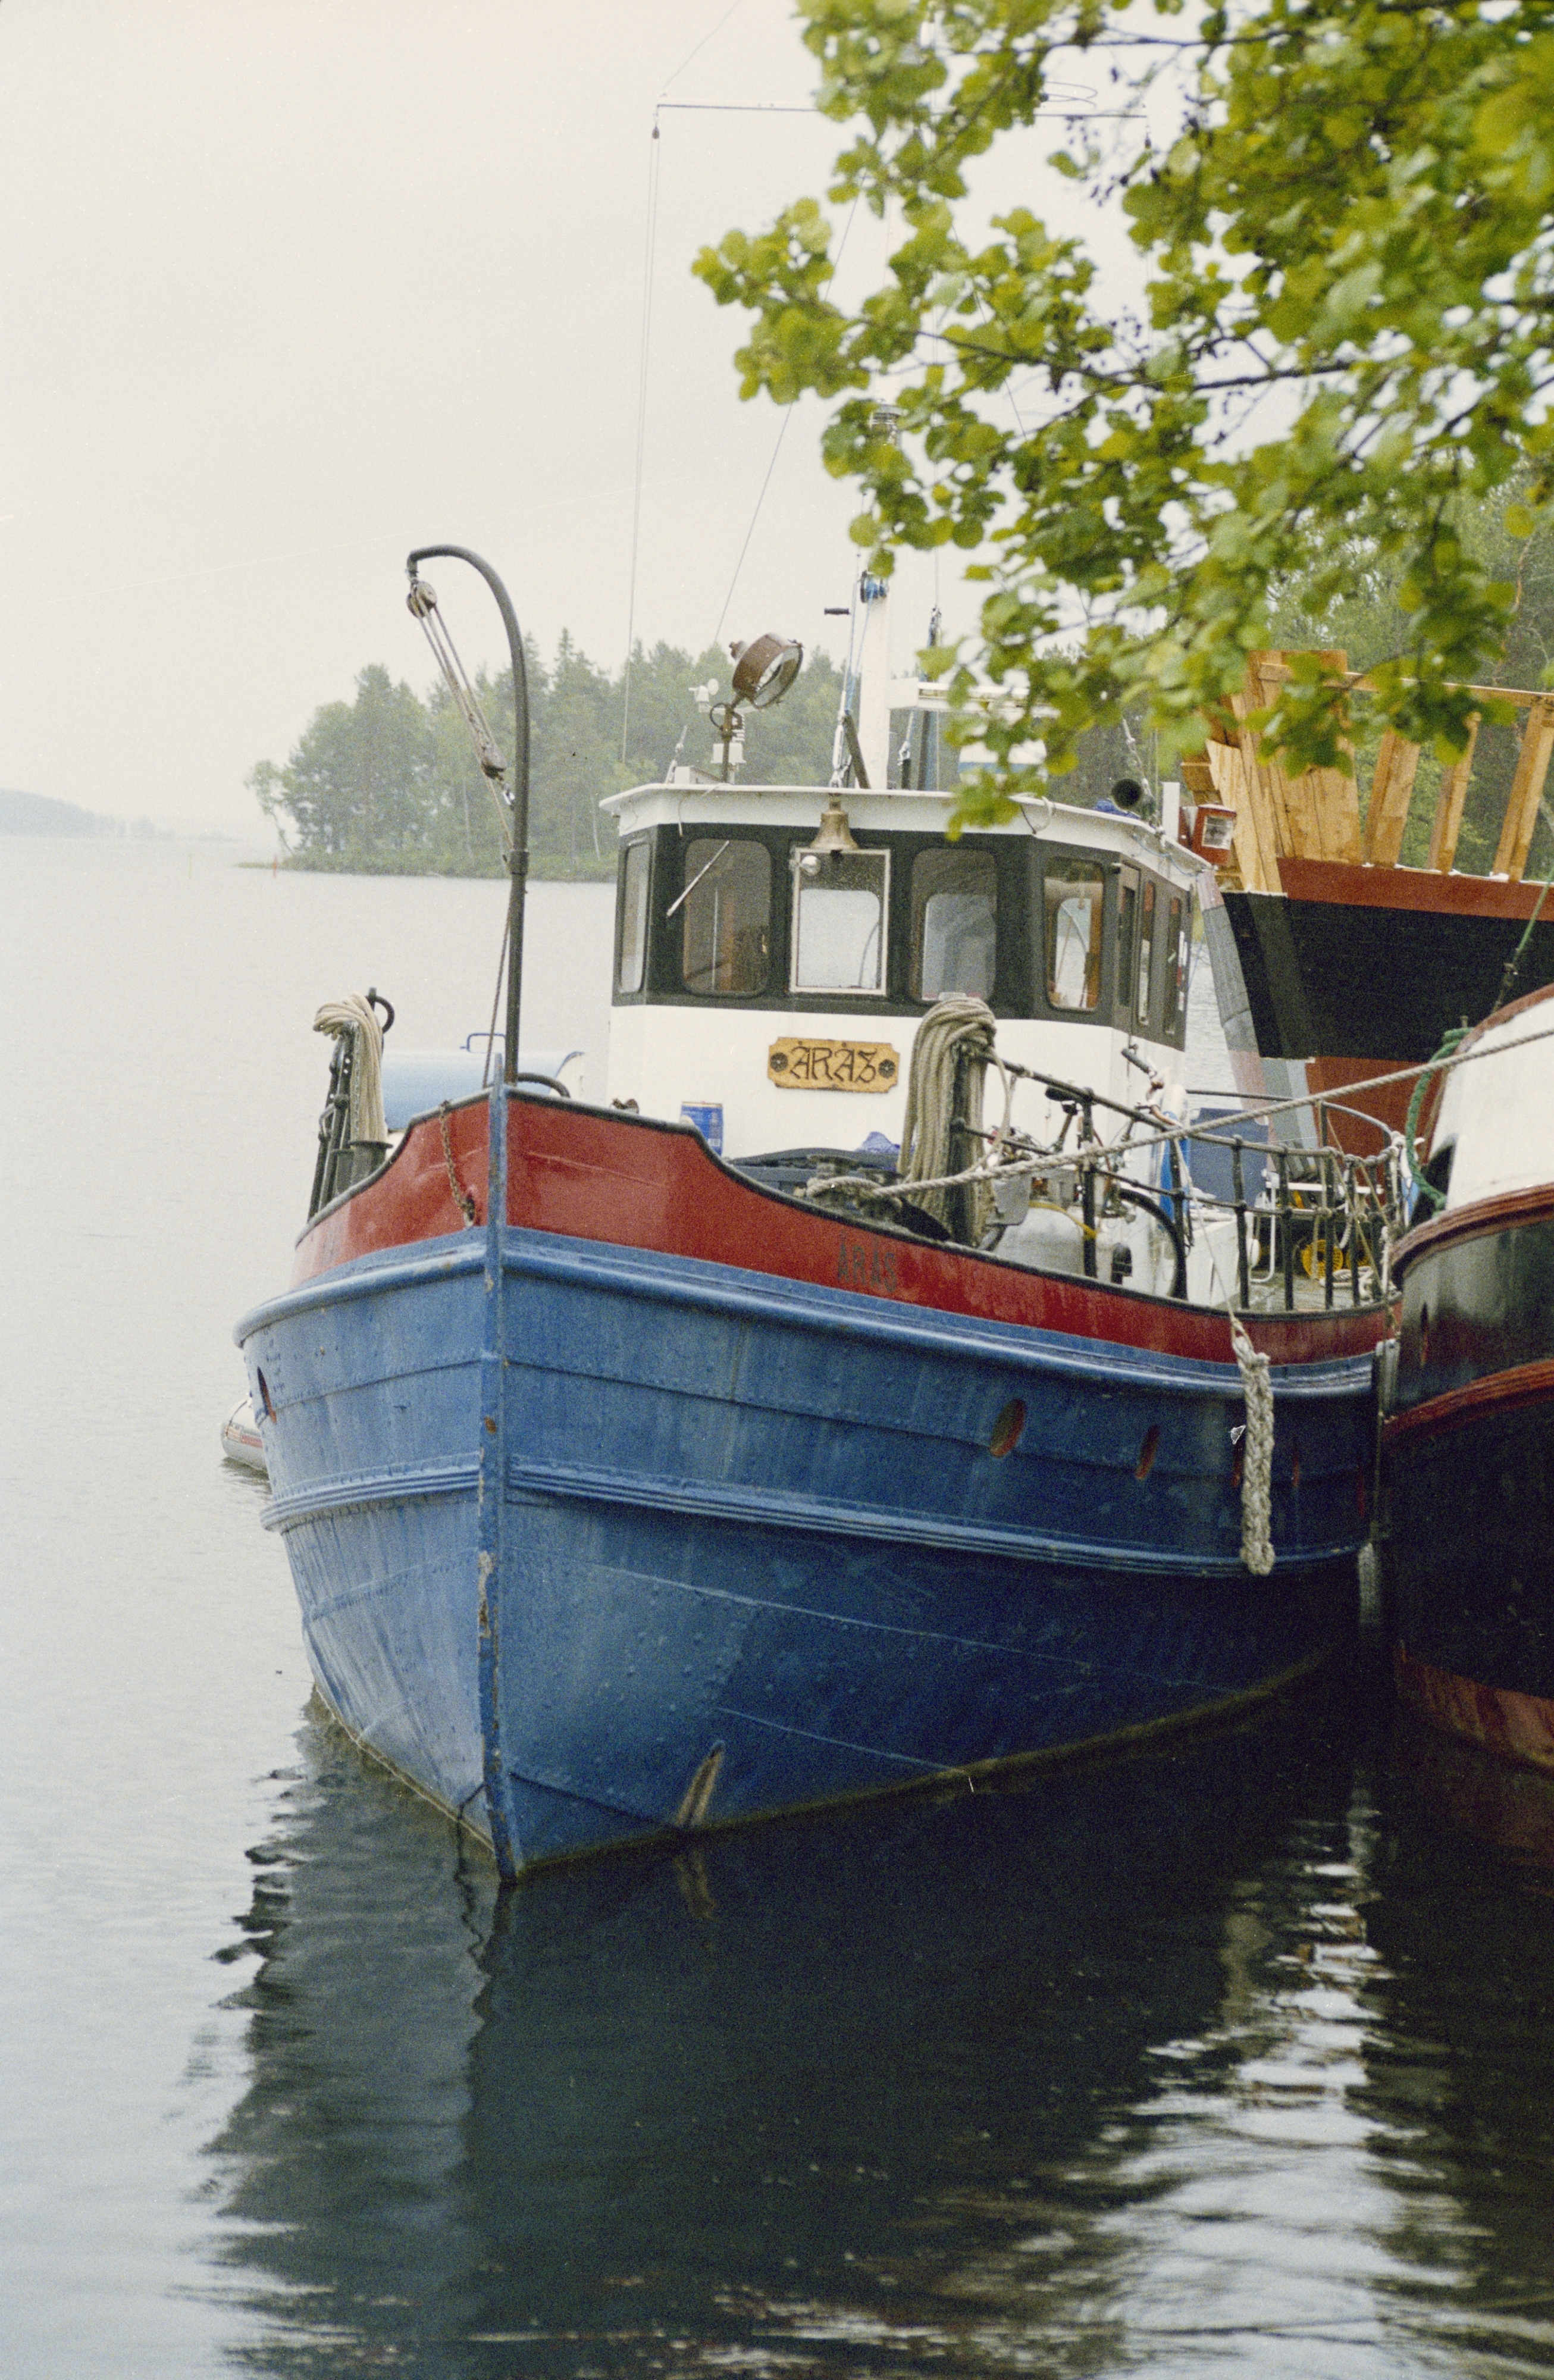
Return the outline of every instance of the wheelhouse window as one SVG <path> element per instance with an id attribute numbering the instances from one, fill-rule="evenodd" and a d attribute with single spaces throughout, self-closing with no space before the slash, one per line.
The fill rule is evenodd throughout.
<path id="1" fill-rule="evenodd" d="M 1168 915 L 1162 1038 L 1176 1039 L 1181 1034 L 1185 1006 L 1188 953 L 1188 940 L 1185 924 L 1185 901 L 1180 892 L 1170 897 Z"/>
<path id="2" fill-rule="evenodd" d="M 794 854 L 793 970 L 791 989 L 796 992 L 842 991 L 880 993 L 885 988 L 885 924 L 888 892 L 888 856 L 884 852 L 818 853 L 803 847 Z"/>
<path id="3" fill-rule="evenodd" d="M 616 971 L 616 991 L 632 995 L 641 990 L 645 978 L 648 935 L 650 844 L 643 838 L 627 844 L 623 855 L 619 900 L 619 937 Z"/>
<path id="4" fill-rule="evenodd" d="M 913 864 L 911 889 L 910 992 L 913 998 L 929 1002 L 956 992 L 990 1001 L 995 981 L 997 870 L 991 853 L 959 850 L 929 850 L 919 853 Z"/>
<path id="5" fill-rule="evenodd" d="M 693 840 L 686 844 L 684 889 L 669 912 L 681 914 L 681 975 L 685 990 L 699 995 L 749 996 L 761 993 L 768 986 L 772 862 L 767 846 L 758 841 L 711 837 Z"/>
<path id="6" fill-rule="evenodd" d="M 1119 882 L 1115 972 L 1115 1005 L 1122 1013 L 1120 1022 L 1131 1017 L 1134 1004 L 1134 966 L 1137 917 L 1137 878 L 1124 871 Z"/>
<path id="7" fill-rule="evenodd" d="M 1100 868 L 1090 860 L 1053 858 L 1047 862 L 1044 875 L 1046 994 L 1049 1006 L 1059 1011 L 1094 1012 L 1099 1002 L 1105 883 Z"/>
<path id="8" fill-rule="evenodd" d="M 1153 965 L 1156 936 L 1157 886 L 1153 880 L 1146 878 L 1142 885 L 1139 901 L 1135 1018 L 1140 1028 L 1147 1028 L 1149 1022 Z"/>

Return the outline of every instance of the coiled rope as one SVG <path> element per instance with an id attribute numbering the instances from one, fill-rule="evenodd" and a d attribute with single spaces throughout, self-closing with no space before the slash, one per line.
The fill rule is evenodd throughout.
<path id="1" fill-rule="evenodd" d="M 956 1172 L 953 1148 L 958 1127 L 976 1148 L 982 1129 L 985 1075 L 989 1063 L 998 1066 L 1005 1091 L 1003 1130 L 1008 1124 L 1012 1084 L 995 1051 L 996 1020 L 986 1002 L 959 993 L 941 1000 L 925 1014 L 916 1035 L 910 1062 L 900 1167 L 903 1182 L 913 1186 L 914 1202 L 974 1246 L 980 1241 L 991 1199 L 990 1184 L 982 1180 L 958 1184 L 943 1179 Z M 953 1217 L 953 1205 L 963 1210 Z"/>
<path id="2" fill-rule="evenodd" d="M 354 994 L 323 1004 L 315 1016 L 313 1029 L 338 1038 L 354 1038 L 349 1088 L 349 1139 L 353 1142 L 386 1143 L 387 1137 L 382 1087 L 382 1029 L 368 1000 Z"/>

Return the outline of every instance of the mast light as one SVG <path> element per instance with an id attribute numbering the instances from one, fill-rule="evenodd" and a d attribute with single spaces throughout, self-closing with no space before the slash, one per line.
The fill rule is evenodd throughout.
<path id="1" fill-rule="evenodd" d="M 732 689 L 735 699 L 759 710 L 770 707 L 782 699 L 796 678 L 804 658 L 803 645 L 768 634 L 747 644 L 735 643 L 730 649 L 735 663 Z"/>

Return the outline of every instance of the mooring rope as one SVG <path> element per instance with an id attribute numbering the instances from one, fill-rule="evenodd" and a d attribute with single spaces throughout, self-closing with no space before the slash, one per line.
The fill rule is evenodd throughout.
<path id="1" fill-rule="evenodd" d="M 1271 1535 L 1271 1473 L 1275 1422 L 1269 1356 L 1255 1349 L 1248 1334 L 1233 1310 L 1229 1308 L 1232 1342 L 1242 1382 L 1245 1416 L 1242 1467 L 1242 1560 L 1257 1576 L 1267 1575 L 1274 1568 L 1275 1557 Z"/>

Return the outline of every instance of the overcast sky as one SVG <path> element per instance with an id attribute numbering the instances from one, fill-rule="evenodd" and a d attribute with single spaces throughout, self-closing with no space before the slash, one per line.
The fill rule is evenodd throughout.
<path id="1" fill-rule="evenodd" d="M 283 761 L 312 711 L 376 660 L 424 688 L 431 662 L 403 602 L 406 550 L 437 540 L 475 546 L 504 575 L 521 621 L 548 653 L 564 626 L 599 663 L 617 668 L 626 648 L 647 208 L 655 105 L 662 106 L 635 634 L 698 649 L 715 631 L 784 418 L 766 403 L 740 406 L 731 359 L 745 317 L 718 308 L 687 271 L 697 247 L 823 186 L 842 129 L 804 113 L 718 113 L 719 105 L 804 107 L 814 67 L 781 0 L 0 0 L 0 783 L 116 813 L 261 826 L 243 778 L 261 757 Z M 826 637 L 823 606 L 847 600 L 855 494 L 819 466 L 817 410 L 801 406 L 789 424 L 722 633 Z M 501 634 L 479 581 L 447 563 L 430 571 L 467 662 L 501 660 Z M 999 197 L 1064 205 L 1039 131 L 999 161 Z M 933 565 L 918 561 L 903 578 L 893 633 L 901 662 L 924 636 Z M 844 260 L 849 279 L 880 270 L 881 230 L 860 212 Z"/>

